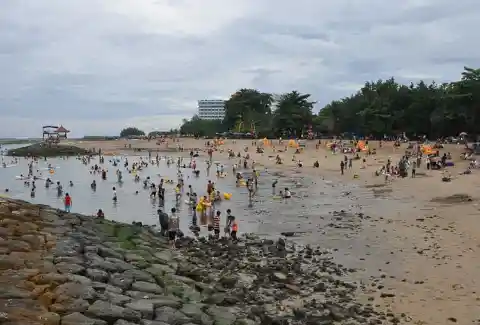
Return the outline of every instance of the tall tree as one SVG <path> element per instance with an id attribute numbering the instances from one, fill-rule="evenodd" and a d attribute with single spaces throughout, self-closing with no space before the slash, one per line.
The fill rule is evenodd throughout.
<path id="1" fill-rule="evenodd" d="M 460 81 L 444 84 L 438 84 L 434 82 L 428 84 L 422 81 L 415 84 L 405 85 L 398 84 L 393 78 L 374 82 L 368 82 L 356 93 L 348 97 L 330 103 L 323 108 L 315 120 L 316 126 L 327 121 L 334 125 L 330 129 L 335 134 L 347 132 L 356 134 L 360 136 L 381 136 L 385 134 L 392 135 L 404 132 L 413 136 L 418 135 L 425 135 L 433 137 L 457 135 L 461 132 L 476 134 L 480 133 L 480 69 L 473 69 L 465 67 Z"/>
<path id="2" fill-rule="evenodd" d="M 277 135 L 294 136 L 301 136 L 313 122 L 313 116 L 312 109 L 315 102 L 308 100 L 311 95 L 309 94 L 302 94 L 297 91 L 293 91 L 282 95 L 276 106 L 276 109 L 273 114 L 273 126 L 274 130 Z"/>
<path id="3" fill-rule="evenodd" d="M 135 127 L 129 127 L 122 129 L 120 133 L 120 137 L 139 136 L 145 136 L 145 132 Z"/>
<path id="4" fill-rule="evenodd" d="M 195 115 L 189 120 L 184 119 L 179 131 L 182 135 L 205 136 L 214 136 L 218 132 L 222 132 L 223 128 L 222 121 L 220 120 L 207 120 L 201 119 L 196 115 Z"/>
<path id="5" fill-rule="evenodd" d="M 252 127 L 263 129 L 269 129 L 271 116 L 272 95 L 267 93 L 261 92 L 255 89 L 248 89 L 244 88 L 231 95 L 231 97 L 225 102 L 225 117 L 223 122 L 225 127 L 234 132 L 250 132 Z"/>

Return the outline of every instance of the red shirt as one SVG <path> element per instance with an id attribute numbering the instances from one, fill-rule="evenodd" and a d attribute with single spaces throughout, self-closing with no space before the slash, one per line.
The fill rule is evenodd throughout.
<path id="1" fill-rule="evenodd" d="M 71 205 L 71 197 L 69 196 L 65 196 L 65 205 Z"/>

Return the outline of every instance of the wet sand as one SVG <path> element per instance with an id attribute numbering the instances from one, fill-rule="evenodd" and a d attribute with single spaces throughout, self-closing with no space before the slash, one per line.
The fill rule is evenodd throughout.
<path id="1" fill-rule="evenodd" d="M 395 179 L 386 185 L 382 176 L 376 177 L 374 172 L 391 157 L 394 163 L 402 156 L 406 148 L 406 144 L 394 150 L 392 143 L 384 143 L 383 148 L 379 148 L 378 143 L 370 142 L 370 148 L 377 148 L 377 154 L 368 158 L 364 170 L 360 161 L 354 161 L 352 169 L 340 175 L 339 164 L 344 154 L 332 155 L 323 144 L 318 150 L 313 141 L 308 143 L 304 152 L 295 156 L 304 163 L 304 168 L 297 168 L 292 158 L 294 148 L 285 152 L 273 152 L 273 148 L 266 148 L 265 154 L 256 154 L 251 141 L 239 140 L 235 143 L 228 139 L 222 148 L 244 153 L 243 148 L 248 145 L 251 158 L 264 168 L 280 172 L 287 177 L 301 177 L 316 182 L 325 181 L 338 189 L 338 195 L 349 196 L 353 202 L 345 211 L 362 211 L 364 217 L 339 213 L 337 225 L 328 226 L 309 236 L 302 237 L 301 240 L 335 249 L 341 246 L 352 252 L 345 261 L 365 270 L 362 280 L 366 288 L 370 287 L 370 299 L 374 299 L 373 303 L 384 306 L 397 313 L 405 313 L 411 316 L 413 324 L 448 324 L 456 321 L 461 324 L 476 324 L 480 317 L 480 284 L 478 278 L 480 271 L 480 236 L 478 195 L 476 190 L 480 184 L 479 172 L 475 171 L 470 175 L 457 175 L 466 168 L 467 163 L 459 158 L 463 145 L 447 145 L 440 151 L 451 153 L 456 166 L 448 168 L 454 178 L 450 183 L 441 182 L 441 171 L 426 171 L 424 163 L 417 171 L 417 178 Z M 102 148 L 103 152 L 123 152 L 126 144 L 132 144 L 132 148 L 172 151 L 176 144 L 158 146 L 155 142 L 118 140 L 108 141 L 76 142 L 77 145 L 87 148 Z M 320 192 L 316 194 L 321 204 L 314 207 L 305 207 L 305 211 L 292 211 L 292 214 L 304 215 L 332 215 L 331 210 Z M 180 139 L 187 156 L 189 148 L 204 148 L 205 140 Z M 322 231 L 339 234 L 337 242 L 330 240 L 326 244 L 319 235 Z M 451 195 L 470 194 L 473 201 L 461 202 Z M 226 153 L 214 152 L 214 161 L 228 161 Z M 285 163 L 276 166 L 274 157 L 278 153 Z M 302 222 L 299 217 L 298 226 L 308 227 L 309 222 Z M 319 160 L 320 168 L 312 168 L 314 160 Z M 338 227 L 343 223 L 348 224 L 345 228 Z M 274 142 L 278 150 L 283 148 Z M 359 248 L 359 242 L 367 247 Z M 360 227 L 369 231 L 359 231 Z M 336 199 L 329 197 L 326 201 Z"/>

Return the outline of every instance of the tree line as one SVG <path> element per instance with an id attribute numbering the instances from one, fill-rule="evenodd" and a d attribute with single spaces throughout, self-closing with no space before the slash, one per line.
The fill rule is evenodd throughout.
<path id="1" fill-rule="evenodd" d="M 180 133 L 201 136 L 212 136 L 220 132 L 256 132 L 259 137 L 306 136 L 309 129 L 316 133 L 335 135 L 348 133 L 363 136 L 383 137 L 385 135 L 396 135 L 404 132 L 411 136 L 425 135 L 431 138 L 457 135 L 463 131 L 473 135 L 480 133 L 480 69 L 465 67 L 458 81 L 440 84 L 435 82 L 427 83 L 423 81 L 406 85 L 398 83 L 393 77 L 387 80 L 370 81 L 365 83 L 363 87 L 350 96 L 330 102 L 317 113 L 312 112 L 315 102 L 310 99 L 311 95 L 293 91 L 280 95 L 276 101 L 273 95 L 256 89 L 243 88 L 231 95 L 225 103 L 225 116 L 223 120 L 214 121 L 202 120 L 196 115 L 189 120 L 184 119 L 180 129 Z"/>
<path id="2" fill-rule="evenodd" d="M 147 138 L 152 138 L 160 136 L 169 135 L 175 135 L 180 131 L 175 129 L 171 129 L 167 132 L 157 131 L 152 131 L 147 134 L 142 130 L 141 130 L 136 127 L 127 127 L 123 129 L 122 129 L 119 136 L 121 138 L 133 138 L 131 137 L 140 138 L 144 137 Z"/>

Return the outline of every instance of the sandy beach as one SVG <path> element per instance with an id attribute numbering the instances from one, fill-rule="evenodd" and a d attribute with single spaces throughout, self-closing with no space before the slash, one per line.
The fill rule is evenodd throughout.
<path id="1" fill-rule="evenodd" d="M 407 144 L 395 149 L 392 142 L 384 143 L 382 149 L 377 142 L 370 142 L 370 149 L 375 148 L 377 153 L 367 157 L 365 166 L 360 160 L 353 162 L 353 168 L 346 170 L 343 176 L 340 172 L 340 163 L 344 154 L 333 155 L 326 146 L 326 140 L 322 140 L 320 147 L 316 148 L 317 141 L 309 141 L 302 153 L 295 156 L 305 164 L 300 169 L 292 159 L 295 150 L 290 148 L 285 152 L 277 151 L 285 149 L 285 144 L 279 145 L 277 140 L 272 140 L 272 147 L 266 147 L 264 153 L 256 153 L 251 140 L 226 140 L 220 151 L 213 153 L 214 160 L 227 160 L 226 149 L 244 154 L 244 148 L 248 147 L 249 156 L 262 168 L 280 170 L 286 175 L 300 174 L 320 181 L 324 179 L 335 183 L 356 184 L 366 191 L 392 201 L 391 208 L 380 211 L 374 207 L 364 207 L 364 213 L 372 217 L 365 226 L 373 227 L 379 235 L 372 239 L 372 247 L 368 255 L 377 255 L 380 251 L 389 253 L 390 257 L 382 269 L 371 269 L 368 256 L 358 256 L 359 261 L 372 276 L 380 274 L 381 284 L 374 282 L 378 289 L 389 289 L 395 296 L 374 302 L 386 307 L 396 313 L 405 313 L 411 316 L 414 324 L 447 324 L 456 321 L 463 324 L 480 321 L 480 284 L 478 280 L 480 269 L 480 229 L 478 222 L 480 211 L 476 190 L 480 184 L 480 175 L 475 169 L 471 175 L 459 175 L 467 166 L 468 162 L 459 158 L 464 149 L 462 145 L 448 144 L 439 152 L 450 152 L 455 166 L 447 168 L 452 176 L 452 182 L 441 182 L 442 171 L 427 170 L 424 163 L 417 170 L 417 178 L 395 178 L 386 183 L 382 176 L 375 176 L 375 172 L 390 158 L 395 164 L 405 152 Z M 118 154 L 136 149 L 166 151 L 174 151 L 177 144 L 184 147 L 184 154 L 188 155 L 190 148 L 204 149 L 206 140 L 183 138 L 177 143 L 158 145 L 154 141 L 134 140 L 100 141 L 75 141 L 78 146 L 97 149 Z M 274 164 L 277 153 L 283 159 L 283 165 Z M 453 195 L 470 195 L 472 201 L 459 198 Z M 318 159 L 320 168 L 313 168 L 313 164 Z"/>

